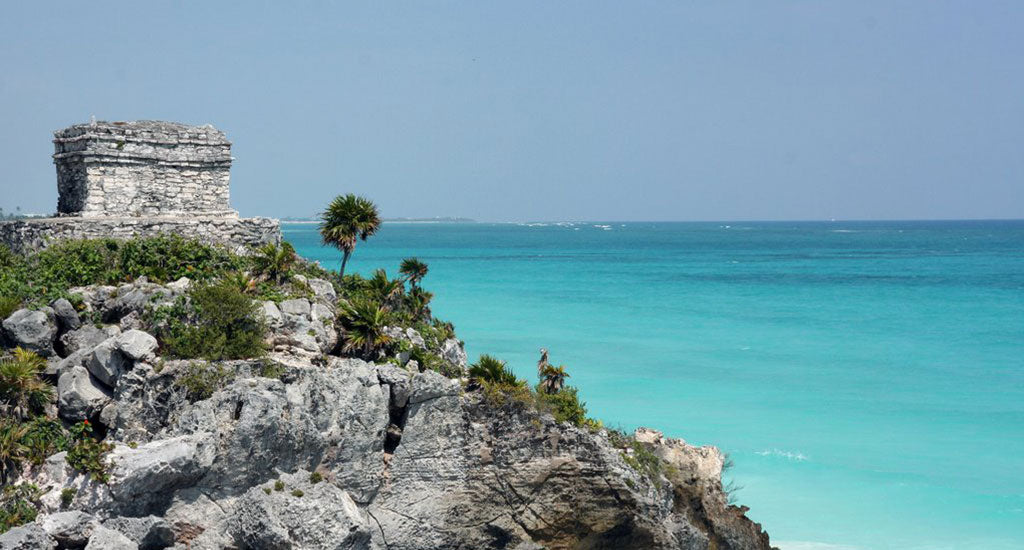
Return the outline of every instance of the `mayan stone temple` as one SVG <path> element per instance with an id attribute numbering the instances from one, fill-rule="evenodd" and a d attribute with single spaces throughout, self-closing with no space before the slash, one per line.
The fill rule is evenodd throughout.
<path id="1" fill-rule="evenodd" d="M 53 157 L 57 172 L 58 200 L 56 217 L 24 219 L 0 223 L 0 241 L 17 251 L 37 250 L 61 239 L 82 238 L 149 236 L 164 232 L 225 244 L 241 252 L 247 246 L 281 241 L 279 220 L 264 218 L 241 218 L 229 204 L 230 144 L 223 132 L 210 125 L 192 126 L 171 122 L 135 121 L 131 122 L 97 122 L 75 125 L 55 132 Z"/>

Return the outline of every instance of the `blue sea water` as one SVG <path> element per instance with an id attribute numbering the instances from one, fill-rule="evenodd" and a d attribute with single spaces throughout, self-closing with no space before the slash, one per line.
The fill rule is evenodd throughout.
<path id="1" fill-rule="evenodd" d="M 1019 221 L 937 222 L 471 224 L 385 224 L 377 236 L 359 244 L 349 268 L 366 274 L 381 266 L 394 275 L 401 259 L 417 255 L 431 266 L 423 285 L 435 293 L 434 314 L 453 321 L 471 356 L 489 352 L 507 360 L 521 377 L 533 376 L 540 346 L 550 348 L 552 362 L 565 364 L 594 416 L 615 427 L 653 426 L 695 444 L 715 444 L 731 455 L 738 500 L 783 549 L 1024 549 L 1024 222 Z M 339 253 L 320 246 L 314 225 L 288 224 L 284 235 L 302 255 L 337 269 Z"/>

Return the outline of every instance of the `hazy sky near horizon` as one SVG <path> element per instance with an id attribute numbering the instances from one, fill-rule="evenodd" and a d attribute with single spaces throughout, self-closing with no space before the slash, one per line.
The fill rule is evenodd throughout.
<path id="1" fill-rule="evenodd" d="M 305 2 L 89 2 L 5 2 L 0 23 L 0 208 L 52 213 L 57 202 L 51 131 L 95 116 L 102 120 L 157 119 L 216 125 L 233 140 L 232 203 L 245 215 L 301 216 L 314 214 L 337 193 L 356 192 L 375 199 L 385 216 L 462 216 L 495 221 L 558 220 L 646 220 L 1024 218 L 1024 2 L 515 2 L 349 3 Z"/>

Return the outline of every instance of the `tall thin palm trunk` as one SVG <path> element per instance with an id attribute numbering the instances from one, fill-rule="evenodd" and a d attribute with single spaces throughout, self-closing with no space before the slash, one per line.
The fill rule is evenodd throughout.
<path id="1" fill-rule="evenodd" d="M 340 270 L 340 277 L 343 279 L 347 262 L 351 254 L 351 250 L 345 250 L 343 255 L 343 259 Z"/>

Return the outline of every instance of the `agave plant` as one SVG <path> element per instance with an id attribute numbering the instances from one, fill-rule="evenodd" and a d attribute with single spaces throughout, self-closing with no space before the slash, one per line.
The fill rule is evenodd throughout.
<path id="1" fill-rule="evenodd" d="M 343 352 L 357 354 L 366 359 L 375 359 L 382 356 L 385 346 L 390 342 L 390 338 L 384 331 L 390 319 L 390 312 L 375 301 L 360 297 L 352 300 L 343 300 L 339 302 L 339 319 L 344 330 L 344 337 Z"/>
<path id="2" fill-rule="evenodd" d="M 256 276 L 279 284 L 287 280 L 291 269 L 297 261 L 297 256 L 294 248 L 289 242 L 282 242 L 280 245 L 269 243 L 258 248 L 252 258 L 253 272 Z"/>
<path id="3" fill-rule="evenodd" d="M 222 284 L 228 287 L 235 289 L 244 294 L 251 294 L 256 291 L 257 281 L 253 278 L 242 272 L 232 272 L 225 275 L 222 279 Z"/>
<path id="4" fill-rule="evenodd" d="M 364 241 L 378 230 L 381 224 L 381 220 L 377 209 L 373 202 L 365 198 L 351 194 L 335 197 L 321 216 L 320 233 L 324 244 L 336 247 L 344 253 L 339 274 L 343 278 L 347 263 L 356 246 L 358 240 Z"/>
<path id="5" fill-rule="evenodd" d="M 16 347 L 13 357 L 0 360 L 0 411 L 7 417 L 23 420 L 44 412 L 54 393 L 53 388 L 38 377 L 46 365 L 46 360 L 32 352 Z"/>
<path id="6" fill-rule="evenodd" d="M 413 288 L 417 288 L 419 283 L 427 274 L 429 269 L 427 264 L 416 258 L 407 258 L 402 261 L 399 271 L 410 284 Z"/>
<path id="7" fill-rule="evenodd" d="M 565 371 L 565 366 L 561 365 L 556 367 L 547 364 L 541 376 L 541 387 L 546 393 L 551 394 L 558 393 L 564 386 L 565 380 L 570 375 Z"/>
<path id="8" fill-rule="evenodd" d="M 525 386 L 525 381 L 518 379 L 512 371 L 507 366 L 505 362 L 487 354 L 480 356 L 479 360 L 470 366 L 469 372 L 469 376 L 475 379 L 479 382 L 502 386 Z"/>

